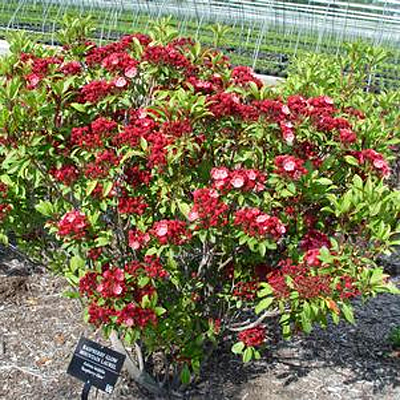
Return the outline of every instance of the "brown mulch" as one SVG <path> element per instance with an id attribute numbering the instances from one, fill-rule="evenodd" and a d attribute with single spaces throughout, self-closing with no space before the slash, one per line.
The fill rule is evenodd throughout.
<path id="1" fill-rule="evenodd" d="M 268 350 L 261 361 L 245 366 L 228 351 L 222 351 L 214 357 L 203 372 L 202 379 L 194 389 L 186 394 L 187 399 L 304 400 L 358 399 L 363 400 L 400 400 L 400 356 L 391 347 L 387 339 L 391 328 L 400 325 L 400 296 L 380 295 L 363 306 L 357 301 L 356 308 L 357 325 L 353 326 L 342 324 L 330 327 L 326 330 L 316 329 L 311 335 L 288 342 L 279 342 Z M 62 279 L 42 272 L 30 275 L 0 276 L 0 398 L 7 400 L 62 400 L 79 399 L 83 384 L 65 373 L 74 349 L 81 335 L 106 343 L 99 333 L 89 329 L 82 319 L 82 309 L 79 301 L 66 298 L 62 294 L 68 287 Z M 92 390 L 89 399 L 132 400 L 148 398 L 123 376 L 111 396 Z"/>

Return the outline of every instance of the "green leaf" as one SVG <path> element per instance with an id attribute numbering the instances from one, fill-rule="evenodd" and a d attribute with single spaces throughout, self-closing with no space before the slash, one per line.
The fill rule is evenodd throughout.
<path id="1" fill-rule="evenodd" d="M 70 105 L 71 107 L 79 112 L 83 112 L 81 113 L 87 112 L 86 106 L 84 104 L 78 103 L 71 103 Z"/>
<path id="2" fill-rule="evenodd" d="M 148 147 L 148 143 L 147 143 L 146 139 L 145 139 L 142 137 L 140 137 L 140 145 L 143 151 L 146 151 Z"/>
<path id="3" fill-rule="evenodd" d="M 264 298 L 261 302 L 256 305 L 255 309 L 255 313 L 258 314 L 268 308 L 273 303 L 274 299 L 274 297 L 266 297 L 268 298 Z"/>
<path id="4" fill-rule="evenodd" d="M 259 285 L 263 288 L 257 293 L 258 297 L 265 297 L 273 293 L 274 292 L 272 288 L 268 283 L 264 282 Z"/>
<path id="5" fill-rule="evenodd" d="M 109 181 L 108 182 L 104 184 L 103 191 L 103 196 L 106 197 L 108 196 L 112 189 L 114 185 L 114 183 L 115 182 Z"/>
<path id="6" fill-rule="evenodd" d="M 150 282 L 150 278 L 146 276 L 141 276 L 138 280 L 138 284 L 139 288 L 143 288 L 145 286 Z"/>
<path id="7" fill-rule="evenodd" d="M 54 212 L 52 203 L 48 201 L 42 201 L 35 205 L 35 209 L 40 213 L 46 216 L 51 216 Z"/>
<path id="8" fill-rule="evenodd" d="M 88 196 L 93 192 L 96 187 L 98 182 L 95 180 L 93 181 L 89 181 L 86 188 L 86 195 Z"/>
<path id="9" fill-rule="evenodd" d="M 236 343 L 231 347 L 231 351 L 235 354 L 242 354 L 244 347 L 245 349 L 245 345 L 242 341 Z"/>
<path id="10" fill-rule="evenodd" d="M 318 179 L 317 178 L 316 182 L 322 185 L 331 185 L 333 183 L 330 179 L 323 177 Z"/>
<path id="11" fill-rule="evenodd" d="M 250 362 L 253 357 L 253 353 L 254 349 L 251 347 L 247 347 L 243 353 L 243 354 L 242 358 L 244 363 Z"/>
<path id="12" fill-rule="evenodd" d="M 162 307 L 155 307 L 154 312 L 155 312 L 157 316 L 159 316 L 163 315 L 166 311 L 166 309 Z"/>
<path id="13" fill-rule="evenodd" d="M 2 233 L 0 233 L 0 243 L 1 243 L 6 246 L 8 246 L 9 242 L 8 236 L 6 234 Z"/>
<path id="14" fill-rule="evenodd" d="M 355 323 L 353 311 L 351 307 L 352 306 L 346 305 L 348 304 L 343 303 L 341 309 L 345 319 L 350 323 L 353 324 Z"/>
<path id="15" fill-rule="evenodd" d="M 190 383 L 191 378 L 191 374 L 189 369 L 187 365 L 188 364 L 184 364 L 184 365 L 181 371 L 180 378 L 182 383 L 186 385 Z"/>
<path id="16" fill-rule="evenodd" d="M 190 213 L 191 208 L 188 204 L 180 201 L 177 201 L 177 203 L 178 207 L 182 214 L 186 217 L 188 217 L 189 211 Z"/>
<path id="17" fill-rule="evenodd" d="M 77 255 L 76 255 L 72 257 L 70 261 L 70 268 L 72 272 L 76 272 L 80 270 L 84 269 L 85 265 L 85 260 L 79 256 Z"/>
<path id="18" fill-rule="evenodd" d="M 259 246 L 258 249 L 261 256 L 264 257 L 266 253 L 267 248 L 265 243 L 261 242 L 260 244 L 259 242 Z"/>
<path id="19" fill-rule="evenodd" d="M 100 236 L 95 240 L 96 246 L 96 247 L 100 247 L 105 246 L 111 243 L 111 238 L 107 236 Z"/>
<path id="20" fill-rule="evenodd" d="M 345 161 L 349 164 L 355 166 L 359 166 L 359 162 L 358 161 L 355 157 L 349 155 L 345 155 L 347 156 L 344 156 Z"/>

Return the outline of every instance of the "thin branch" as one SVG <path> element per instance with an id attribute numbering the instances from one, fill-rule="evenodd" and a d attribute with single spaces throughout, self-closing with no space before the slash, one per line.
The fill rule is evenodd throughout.
<path id="1" fill-rule="evenodd" d="M 135 350 L 137 358 L 139 370 L 142 372 L 144 371 L 144 365 L 143 354 L 141 348 L 137 342 L 134 343 L 135 347 Z"/>
<path id="2" fill-rule="evenodd" d="M 125 364 L 124 364 L 131 378 L 140 386 L 146 389 L 157 396 L 161 396 L 165 395 L 165 390 L 159 386 L 156 382 L 147 372 L 143 370 L 141 372 L 140 367 L 135 363 L 130 355 L 127 351 L 124 345 L 120 339 L 116 331 L 112 331 L 109 337 L 111 341 L 113 348 L 126 356 Z"/>
<path id="3" fill-rule="evenodd" d="M 271 318 L 279 316 L 282 312 L 279 310 L 275 310 L 271 311 L 267 311 L 262 314 L 258 319 L 253 322 L 248 324 L 247 321 L 241 323 L 237 323 L 227 328 L 231 331 L 235 332 L 239 332 L 256 327 L 262 323 L 266 318 Z M 247 325 L 242 325 L 245 324 Z"/>

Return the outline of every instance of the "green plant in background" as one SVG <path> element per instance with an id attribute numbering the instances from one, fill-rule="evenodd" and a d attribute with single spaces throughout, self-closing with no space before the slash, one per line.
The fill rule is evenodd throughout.
<path id="1" fill-rule="evenodd" d="M 213 34 L 213 41 L 212 43 L 215 48 L 217 48 L 224 44 L 227 34 L 230 30 L 230 26 L 219 24 L 218 24 L 211 26 L 211 30 Z"/>

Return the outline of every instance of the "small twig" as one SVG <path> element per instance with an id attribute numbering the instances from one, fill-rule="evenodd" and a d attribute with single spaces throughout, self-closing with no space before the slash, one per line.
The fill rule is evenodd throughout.
<path id="1" fill-rule="evenodd" d="M 272 311 L 267 311 L 262 314 L 258 319 L 253 322 L 248 324 L 246 323 L 248 322 L 247 321 L 239 323 L 237 323 L 227 328 L 231 331 L 236 332 L 240 332 L 249 329 L 253 328 L 259 325 L 267 318 L 272 318 L 280 315 L 282 311 L 278 310 L 274 310 Z M 244 325 L 242 324 L 246 324 L 248 325 Z"/>
<path id="2" fill-rule="evenodd" d="M 10 364 L 12 365 L 2 366 L 1 365 L 0 370 L 15 369 L 16 369 L 24 373 L 34 376 L 43 380 L 44 379 L 46 379 L 43 376 L 31 371 L 27 369 L 14 364 Z"/>

